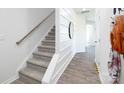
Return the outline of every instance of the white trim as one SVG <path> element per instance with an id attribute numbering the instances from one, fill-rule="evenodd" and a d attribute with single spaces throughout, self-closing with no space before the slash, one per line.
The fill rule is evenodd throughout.
<path id="1" fill-rule="evenodd" d="M 58 60 L 61 61 L 71 52 L 73 51 L 72 50 L 68 51 L 66 54 L 65 52 L 63 56 L 59 55 L 62 57 Z M 65 47 L 65 50 L 69 48 L 70 47 Z M 63 51 L 64 51 L 64 50 L 63 49 Z M 57 61 L 57 63 L 58 63 L 58 62 Z"/>
<path id="2" fill-rule="evenodd" d="M 55 19 L 56 29 L 55 38 L 56 36 L 55 41 L 56 41 L 55 46 L 55 53 L 58 53 L 59 51 L 60 46 L 58 45 L 60 45 L 59 40 L 60 42 L 60 30 L 59 32 L 60 26 L 60 19 L 59 12 L 60 14 L 59 10 L 61 9 L 57 8 L 55 11 Z"/>
<path id="3" fill-rule="evenodd" d="M 67 41 L 63 41 L 64 46 L 62 46 L 64 47 L 59 50 L 62 51 L 63 51 L 69 47 L 70 47 L 70 45 L 68 41 L 71 41 L 69 40 Z M 61 43 L 62 43 L 62 42 L 61 41 Z M 65 43 L 67 44 L 64 44 Z"/>
<path id="4" fill-rule="evenodd" d="M 102 84 L 110 84 L 111 80 L 111 79 L 108 74 L 109 73 L 102 73 L 100 70 L 99 76 Z"/>
<path id="5" fill-rule="evenodd" d="M 102 72 L 99 64 L 96 63 L 98 62 L 95 62 L 98 68 L 99 73 L 99 77 L 102 84 L 110 84 L 111 78 L 110 78 L 108 73 L 106 72 Z"/>
<path id="6" fill-rule="evenodd" d="M 61 59 L 57 60 L 58 62 L 57 63 L 58 65 L 60 61 L 61 63 L 66 56 L 67 58 L 67 55 L 68 55 L 73 51 L 71 51 L 67 52 L 64 56 L 60 57 L 62 58 L 58 57 Z M 56 77 L 57 73 L 55 73 L 55 75 L 51 78 L 54 79 Z M 67 59 L 62 63 L 64 63 L 65 61 L 65 64 Z M 59 72 L 59 70 L 56 71 Z M 61 66 L 60 68 L 62 68 Z"/>
<path id="7" fill-rule="evenodd" d="M 71 60 L 73 57 L 75 53 L 72 48 L 71 50 L 67 52 L 68 51 L 65 51 L 64 50 L 60 52 L 60 53 L 55 53 L 46 71 L 42 80 L 42 83 L 45 84 L 50 84 L 48 83 L 53 84 L 55 84 L 62 74 L 68 65 L 71 61 Z M 63 65 L 59 66 L 59 70 L 58 68 L 56 72 L 55 73 L 56 67 L 60 64 L 58 63 L 63 63 Z M 61 55 L 61 53 L 62 52 L 64 51 L 64 55 Z M 64 58 L 67 57 L 69 58 Z M 68 48 L 64 49 L 66 50 L 66 49 Z"/>
<path id="8" fill-rule="evenodd" d="M 110 84 L 111 79 L 108 72 L 103 72 L 101 69 L 99 62 L 96 61 L 96 57 L 95 59 L 95 63 L 98 67 L 99 75 L 100 80 L 102 84 Z"/>
<path id="9" fill-rule="evenodd" d="M 3 82 L 1 83 L 4 84 L 9 84 L 13 82 L 14 81 L 19 78 L 18 74 L 17 72 L 14 76 Z"/>
<path id="10" fill-rule="evenodd" d="M 59 54 L 57 53 L 56 52 L 53 56 L 51 61 L 42 79 L 42 84 L 48 84 L 49 83 L 54 72 L 55 66 L 56 68 L 57 61 L 59 57 Z"/>
<path id="11" fill-rule="evenodd" d="M 61 76 L 71 61 L 74 56 L 74 54 L 72 54 L 67 60 L 66 59 L 63 65 L 63 66 L 60 67 L 57 72 L 54 76 L 55 77 L 53 82 L 52 80 L 53 85 L 54 84 L 56 84 L 58 80 Z"/>
<path id="12" fill-rule="evenodd" d="M 99 77 L 102 84 L 104 84 L 103 76 L 101 70 L 100 71 L 100 66 L 96 60 L 96 57 L 95 59 L 95 63 L 97 66 L 99 74 Z"/>

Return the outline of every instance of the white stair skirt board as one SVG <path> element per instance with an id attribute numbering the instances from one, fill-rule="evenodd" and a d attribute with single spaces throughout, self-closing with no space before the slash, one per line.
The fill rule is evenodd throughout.
<path id="1" fill-rule="evenodd" d="M 51 61 L 47 70 L 42 80 L 42 83 L 47 84 L 56 84 L 58 80 L 68 65 L 71 61 L 73 57 L 75 54 L 75 52 L 71 51 L 74 49 L 67 51 L 69 47 L 66 47 L 64 51 L 63 49 L 64 53 L 63 54 L 65 55 L 59 55 L 62 53 L 55 53 L 55 55 L 54 55 L 52 60 Z"/>
<path id="2" fill-rule="evenodd" d="M 74 56 L 73 52 L 72 55 L 71 53 L 69 57 L 68 55 L 68 59 L 66 59 L 64 64 L 59 68 L 61 69 L 58 69 L 57 73 L 54 75 L 52 83 L 56 84 L 59 79 L 69 64 Z"/>
<path id="3" fill-rule="evenodd" d="M 36 45 L 34 48 L 26 58 L 17 70 L 18 73 L 19 71 L 18 75 L 19 73 L 19 77 L 17 77 L 14 79 L 16 80 L 10 83 L 15 84 L 24 82 L 22 83 L 26 84 L 31 84 L 42 83 L 42 78 L 47 68 L 54 53 L 54 50 L 56 49 L 52 48 L 56 46 L 55 45 L 54 43 L 52 47 L 48 45 L 49 46 L 46 46 L 42 44 L 42 41 L 47 41 L 46 37 L 48 37 L 49 39 L 49 33 L 51 33 L 53 34 L 50 34 L 50 37 L 55 38 L 54 33 L 55 35 L 55 27 L 53 24 L 51 28 L 50 26 L 50 29 L 47 31 L 46 32 L 43 37 Z M 41 47 L 41 50 L 38 49 L 38 47 Z M 47 60 L 49 58 L 51 58 L 51 59 Z M 55 41 L 55 39 L 52 40 Z M 43 47 L 41 46 L 43 45 Z M 52 51 L 49 51 L 50 50 Z M 50 55 L 47 55 L 48 54 Z"/>

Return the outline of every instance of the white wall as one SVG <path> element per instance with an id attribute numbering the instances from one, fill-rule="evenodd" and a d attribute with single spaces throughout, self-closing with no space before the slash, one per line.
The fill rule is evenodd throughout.
<path id="1" fill-rule="evenodd" d="M 96 61 L 99 65 L 100 63 L 100 75 L 103 82 L 104 83 L 110 83 L 110 79 L 108 73 L 108 66 L 107 68 L 109 58 L 110 48 L 111 48 L 110 41 L 110 37 L 111 25 L 111 21 L 110 17 L 114 16 L 113 15 L 113 10 L 110 8 L 107 8 L 103 9 L 96 9 L 96 15 L 97 13 L 96 18 L 97 16 L 96 21 L 97 32 L 97 38 L 100 39 L 100 43 L 97 44 L 96 49 Z M 124 61 L 121 55 L 122 60 L 121 75 L 121 82 L 119 83 L 124 83 Z"/>
<path id="2" fill-rule="evenodd" d="M 100 41 L 99 48 L 100 48 L 96 56 L 96 59 L 98 55 L 99 59 L 100 60 L 96 60 L 100 62 L 100 69 L 101 67 L 100 71 L 101 70 L 100 74 L 102 78 L 104 83 L 108 83 L 109 82 L 108 67 L 109 56 L 110 48 L 110 38 L 109 40 L 110 36 L 109 38 L 110 28 L 110 18 L 112 15 L 112 10 L 110 9 L 100 9 L 96 10 L 100 12 L 97 14 L 99 20 L 97 20 L 96 24 L 97 26 L 97 21 L 99 25 L 100 37 Z"/>
<path id="3" fill-rule="evenodd" d="M 100 41 L 99 43 L 100 37 L 100 11 L 101 10 L 97 9 L 95 11 L 95 21 L 96 35 L 96 39 L 97 43 L 95 43 L 95 62 L 98 64 L 96 65 L 100 65 L 100 54 L 99 56 L 100 52 Z"/>
<path id="4" fill-rule="evenodd" d="M 55 21 L 54 14 L 48 19 L 45 21 L 43 25 L 41 25 L 39 29 L 38 29 L 34 32 L 20 45 L 16 45 L 16 42 L 20 39 L 26 34 L 34 27 L 42 21 L 45 17 L 51 13 L 54 9 L 36 9 L 38 8 L 32 9 L 34 8 L 28 9 L 24 9 L 26 8 L 20 9 L 22 8 L 18 9 L 14 8 L 15 9 L 7 9 L 1 8 L 0 11 L 0 36 L 2 36 L 0 40 L 0 82 L 1 82 L 5 81 L 14 76 L 18 68 L 34 47 L 41 39 L 42 37 L 50 27 L 51 26 L 53 25 Z"/>
<path id="5" fill-rule="evenodd" d="M 61 8 L 63 9 L 58 9 L 60 10 L 60 14 L 58 15 L 60 15 L 58 19 L 59 19 L 60 22 L 59 25 L 60 23 L 59 27 L 60 31 L 59 33 L 60 35 L 58 39 L 60 42 L 59 44 L 61 48 L 58 49 L 63 49 L 65 47 L 69 46 L 69 43 L 71 47 L 73 41 L 74 48 L 72 49 L 76 49 L 73 51 L 80 52 L 85 52 L 86 40 L 86 19 L 85 15 L 84 15 L 77 13 L 72 9 L 66 8 Z M 73 39 L 70 39 L 68 35 L 68 28 L 70 20 L 72 23 L 73 21 L 74 27 L 74 34 Z"/>
<path id="6" fill-rule="evenodd" d="M 58 33 L 59 35 L 57 39 L 57 41 L 60 43 L 56 45 L 58 46 L 60 50 L 68 46 L 71 46 L 73 42 L 73 47 L 75 48 L 73 48 L 75 52 L 85 52 L 86 40 L 86 19 L 85 15 L 79 14 L 81 13 L 77 13 L 76 14 L 75 9 L 64 8 L 60 8 L 59 11 L 58 17 L 59 21 L 58 26 L 60 30 Z M 70 20 L 72 23 L 73 21 L 74 27 L 74 34 L 73 39 L 70 39 L 68 35 L 68 28 Z"/>
<path id="7" fill-rule="evenodd" d="M 86 42 L 86 19 L 85 15 L 79 14 L 78 15 L 77 13 L 76 18 L 75 28 L 76 26 L 75 30 L 76 28 L 75 33 L 75 42 L 76 52 L 85 52 Z"/>
<path id="8" fill-rule="evenodd" d="M 59 11 L 59 35 L 60 33 L 59 38 L 59 47 L 60 45 L 59 49 L 60 51 L 64 48 L 69 47 L 67 46 L 72 46 L 72 43 L 73 39 L 70 39 L 68 33 L 69 35 L 68 30 L 68 29 L 70 21 L 73 22 L 74 25 L 74 18 L 72 9 L 64 8 L 60 8 Z"/>

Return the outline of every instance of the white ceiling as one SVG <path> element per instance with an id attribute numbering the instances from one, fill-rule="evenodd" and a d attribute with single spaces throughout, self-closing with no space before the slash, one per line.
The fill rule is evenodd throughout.
<path id="1" fill-rule="evenodd" d="M 86 16 L 86 20 L 91 21 L 95 21 L 95 8 L 74 8 L 74 10 L 77 14 L 81 14 Z M 88 10 L 90 12 L 82 13 L 82 11 L 87 11 Z"/>
<path id="2" fill-rule="evenodd" d="M 76 13 L 81 13 L 83 11 L 90 10 L 88 11 L 93 11 L 95 9 L 93 8 L 73 8 Z"/>

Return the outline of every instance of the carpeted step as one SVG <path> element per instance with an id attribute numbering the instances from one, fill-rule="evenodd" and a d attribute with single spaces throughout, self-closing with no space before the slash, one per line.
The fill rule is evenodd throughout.
<path id="1" fill-rule="evenodd" d="M 49 34 L 49 32 L 47 36 L 54 36 L 55 38 L 55 34 Z"/>
<path id="2" fill-rule="evenodd" d="M 55 33 L 50 32 L 49 31 L 48 36 L 55 36 Z"/>
<path id="3" fill-rule="evenodd" d="M 27 65 L 27 66 L 37 69 L 42 70 L 43 68 L 43 70 L 47 69 L 48 65 L 49 65 L 49 61 L 44 60 L 40 59 L 30 58 L 29 60 L 28 58 Z"/>
<path id="4" fill-rule="evenodd" d="M 52 59 L 53 53 L 43 52 L 41 52 L 37 51 L 33 53 L 33 57 L 35 58 L 39 58 L 43 60 L 50 61 Z"/>
<path id="5" fill-rule="evenodd" d="M 55 40 L 55 36 L 49 36 L 49 35 L 45 37 L 47 41 L 48 40 Z"/>
<path id="6" fill-rule="evenodd" d="M 52 31 L 48 33 L 48 35 L 52 35 L 55 36 L 55 31 Z"/>
<path id="7" fill-rule="evenodd" d="M 50 32 L 55 32 L 55 28 L 52 28 Z"/>
<path id="8" fill-rule="evenodd" d="M 19 71 L 19 76 L 20 78 L 19 79 L 23 82 L 30 84 L 31 83 L 35 84 L 39 83 L 40 84 L 42 79 L 45 72 L 46 71 L 40 70 L 35 69 L 27 67 Z"/>
<path id="9" fill-rule="evenodd" d="M 57 27 L 55 26 L 54 24 L 53 28 Z"/>
<path id="10" fill-rule="evenodd" d="M 55 29 L 51 29 L 51 30 L 52 31 L 48 32 L 48 36 L 55 36 Z"/>
<path id="11" fill-rule="evenodd" d="M 26 84 L 24 82 L 19 79 L 16 80 L 10 84 Z"/>
<path id="12" fill-rule="evenodd" d="M 38 51 L 45 52 L 55 53 L 55 46 L 42 45 L 40 46 L 38 46 Z"/>
<path id="13" fill-rule="evenodd" d="M 55 46 L 55 40 L 43 40 L 42 43 L 42 45 L 46 45 L 47 46 L 48 45 Z"/>

